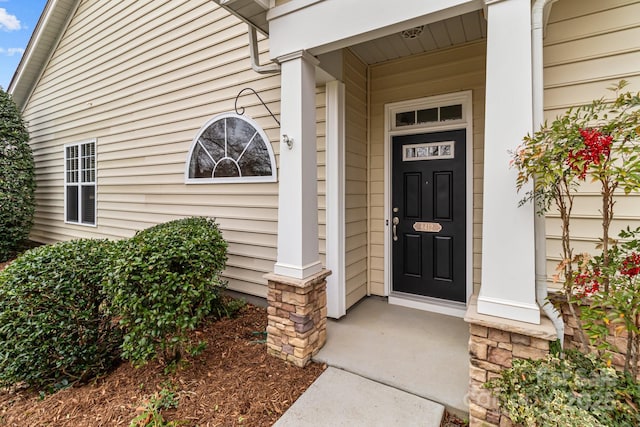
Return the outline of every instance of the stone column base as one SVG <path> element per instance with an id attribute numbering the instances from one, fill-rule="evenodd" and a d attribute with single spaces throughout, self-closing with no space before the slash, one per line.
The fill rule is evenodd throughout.
<path id="1" fill-rule="evenodd" d="M 572 316 L 571 311 L 565 297 L 558 293 L 555 294 L 550 294 L 550 299 L 556 307 L 559 307 L 565 324 L 564 349 L 576 349 L 582 351 L 583 346 L 579 336 L 577 320 Z M 625 354 L 628 343 L 628 333 L 626 329 L 618 330 L 620 323 L 614 324 L 613 322 L 608 325 L 608 334 L 606 341 L 615 346 L 603 352 L 603 356 L 610 358 L 613 367 L 619 371 L 624 371 L 625 361 Z M 574 307 L 579 317 L 582 306 Z M 592 344 L 591 349 L 595 353 L 598 350 Z M 640 372 L 636 379 L 640 381 Z M 640 361 L 637 366 L 640 367 Z"/>
<path id="2" fill-rule="evenodd" d="M 470 380 L 468 397 L 469 403 L 469 427 L 509 427 L 513 425 L 508 417 L 502 414 L 498 406 L 497 398 L 492 395 L 492 391 L 483 387 L 486 382 L 498 377 L 501 370 L 512 366 L 512 359 L 537 359 L 545 357 L 549 354 L 550 342 L 557 340 L 557 332 L 549 319 L 542 317 L 540 325 L 531 324 L 479 314 L 477 312 L 476 297 L 472 297 L 464 320 L 469 323 L 470 329 L 469 351 L 470 357 Z"/>
<path id="3" fill-rule="evenodd" d="M 307 365 L 324 344 L 326 340 L 326 320 L 327 316 L 326 297 L 326 277 L 332 273 L 328 269 L 322 271 L 305 279 L 297 279 L 270 273 L 263 276 L 268 280 L 268 303 L 267 350 L 269 354 L 292 363 L 300 368 Z"/>

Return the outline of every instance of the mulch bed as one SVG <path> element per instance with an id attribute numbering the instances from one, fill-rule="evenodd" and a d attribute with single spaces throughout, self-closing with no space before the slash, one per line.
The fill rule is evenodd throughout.
<path id="1" fill-rule="evenodd" d="M 190 358 L 173 373 L 165 374 L 164 367 L 154 362 L 137 369 L 124 362 L 108 375 L 89 384 L 71 387 L 41 399 L 37 393 L 29 390 L 0 390 L 0 424 L 6 426 L 58 426 L 63 427 L 128 426 L 154 394 L 162 389 L 174 389 L 179 400 L 178 408 L 161 411 L 165 421 L 180 420 L 184 426 L 271 426 L 326 368 L 314 363 L 302 370 L 266 354 L 265 344 L 256 341 L 262 337 L 253 333 L 265 331 L 267 318 L 265 309 L 249 305 L 235 318 L 212 322 L 194 333 L 198 339 L 208 341 L 207 349 L 199 356 Z"/>
<path id="2" fill-rule="evenodd" d="M 455 415 L 452 414 L 447 411 L 446 410 L 441 424 L 441 427 L 465 427 L 469 425 L 468 421 L 461 419 Z"/>
<path id="3" fill-rule="evenodd" d="M 155 362 L 136 369 L 124 362 L 111 373 L 88 384 L 74 386 L 42 398 L 39 393 L 27 389 L 0 390 L 0 426 L 57 426 L 64 427 L 129 426 L 132 420 L 138 416 L 153 395 L 163 389 L 175 390 L 179 400 L 178 408 L 160 411 L 165 421 L 179 421 L 181 426 L 211 427 L 216 426 L 271 426 L 298 398 L 324 370 L 326 366 L 313 363 L 302 370 L 267 355 L 265 345 L 259 341 L 262 337 L 259 333 L 265 331 L 267 318 L 266 309 L 248 305 L 234 318 L 210 323 L 194 333 L 196 339 L 208 341 L 207 349 L 199 356 L 188 360 L 172 373 L 166 374 L 165 367 Z M 441 427 L 469 426 L 467 422 L 446 412 Z M 0 263 L 0 270 L 4 269 L 10 262 Z"/>

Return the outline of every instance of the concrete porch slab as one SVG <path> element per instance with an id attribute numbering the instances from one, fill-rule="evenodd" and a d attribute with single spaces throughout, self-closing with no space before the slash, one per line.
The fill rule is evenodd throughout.
<path id="1" fill-rule="evenodd" d="M 327 342 L 313 360 L 332 366 L 444 405 L 459 416 L 465 416 L 468 412 L 467 394 L 469 383 L 469 356 L 468 352 L 469 328 L 463 319 L 388 304 L 383 298 L 369 297 L 350 309 L 345 317 L 337 321 L 329 320 L 327 327 Z"/>
<path id="2" fill-rule="evenodd" d="M 330 427 L 351 426 L 386 427 L 419 425 L 426 427 L 439 427 L 445 410 L 443 406 L 411 394 L 395 389 L 336 368 L 329 367 L 321 375 L 273 426 L 276 427 Z"/>

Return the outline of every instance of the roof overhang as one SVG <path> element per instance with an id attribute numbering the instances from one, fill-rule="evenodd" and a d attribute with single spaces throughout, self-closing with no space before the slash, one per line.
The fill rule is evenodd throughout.
<path id="1" fill-rule="evenodd" d="M 325 53 L 387 36 L 407 29 L 441 21 L 481 9 L 484 0 L 395 0 L 391 1 L 353 0 L 298 0 L 285 3 L 268 11 L 269 29 L 269 52 L 272 60 L 299 51 L 306 51 L 316 56 Z"/>
<path id="2" fill-rule="evenodd" d="M 217 4 L 229 12 L 257 30 L 268 37 L 269 27 L 267 19 L 267 11 L 269 10 L 270 2 L 269 0 L 212 0 Z"/>
<path id="3" fill-rule="evenodd" d="M 81 0 L 48 0 L 30 39 L 26 49 L 12 78 L 8 91 L 20 109 L 24 108 L 44 71 L 53 53 Z"/>

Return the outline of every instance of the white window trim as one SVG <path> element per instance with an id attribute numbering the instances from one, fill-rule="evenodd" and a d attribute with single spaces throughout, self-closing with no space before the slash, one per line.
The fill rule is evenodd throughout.
<path id="1" fill-rule="evenodd" d="M 184 174 L 186 184 L 208 184 L 231 183 L 246 183 L 277 182 L 277 167 L 271 142 L 262 128 L 254 120 L 249 117 L 235 113 L 231 112 L 219 114 L 215 116 L 206 122 L 200 129 L 192 141 L 187 157 Z M 241 119 L 251 125 L 258 133 L 264 142 L 267 149 L 272 170 L 271 176 L 248 176 L 217 178 L 189 178 L 189 172 L 192 155 L 198 141 L 206 129 L 215 122 L 230 117 Z"/>
<path id="2" fill-rule="evenodd" d="M 65 144 L 63 148 L 64 176 L 64 222 L 65 224 L 97 228 L 98 211 L 97 210 L 98 188 L 98 179 L 97 174 L 98 170 L 97 139 L 91 139 Z M 94 223 L 86 223 L 82 222 L 82 214 L 81 191 L 78 191 L 78 221 L 76 222 L 67 220 L 67 185 L 72 184 L 77 185 L 79 188 L 82 182 L 74 183 L 68 183 L 67 178 L 67 148 L 74 146 L 80 147 L 84 144 L 88 144 L 93 142 L 94 146 L 95 168 L 95 178 L 93 182 L 94 188 Z M 79 180 L 81 180 L 81 164 L 79 159 L 78 168 Z"/>
<path id="3" fill-rule="evenodd" d="M 464 317 L 467 305 L 473 292 L 473 159 L 473 114 L 472 91 L 465 91 L 387 104 L 385 106 L 384 187 L 384 231 L 384 294 L 389 297 L 389 303 L 457 317 Z M 466 299 L 464 304 L 435 298 L 406 296 L 392 292 L 392 245 L 390 240 L 391 182 L 392 161 L 391 156 L 391 141 L 394 136 L 452 130 L 465 129 L 466 133 L 466 280 Z M 395 113 L 400 112 L 408 108 L 428 108 L 446 106 L 453 104 L 462 104 L 462 119 L 416 125 L 395 127 Z"/>

